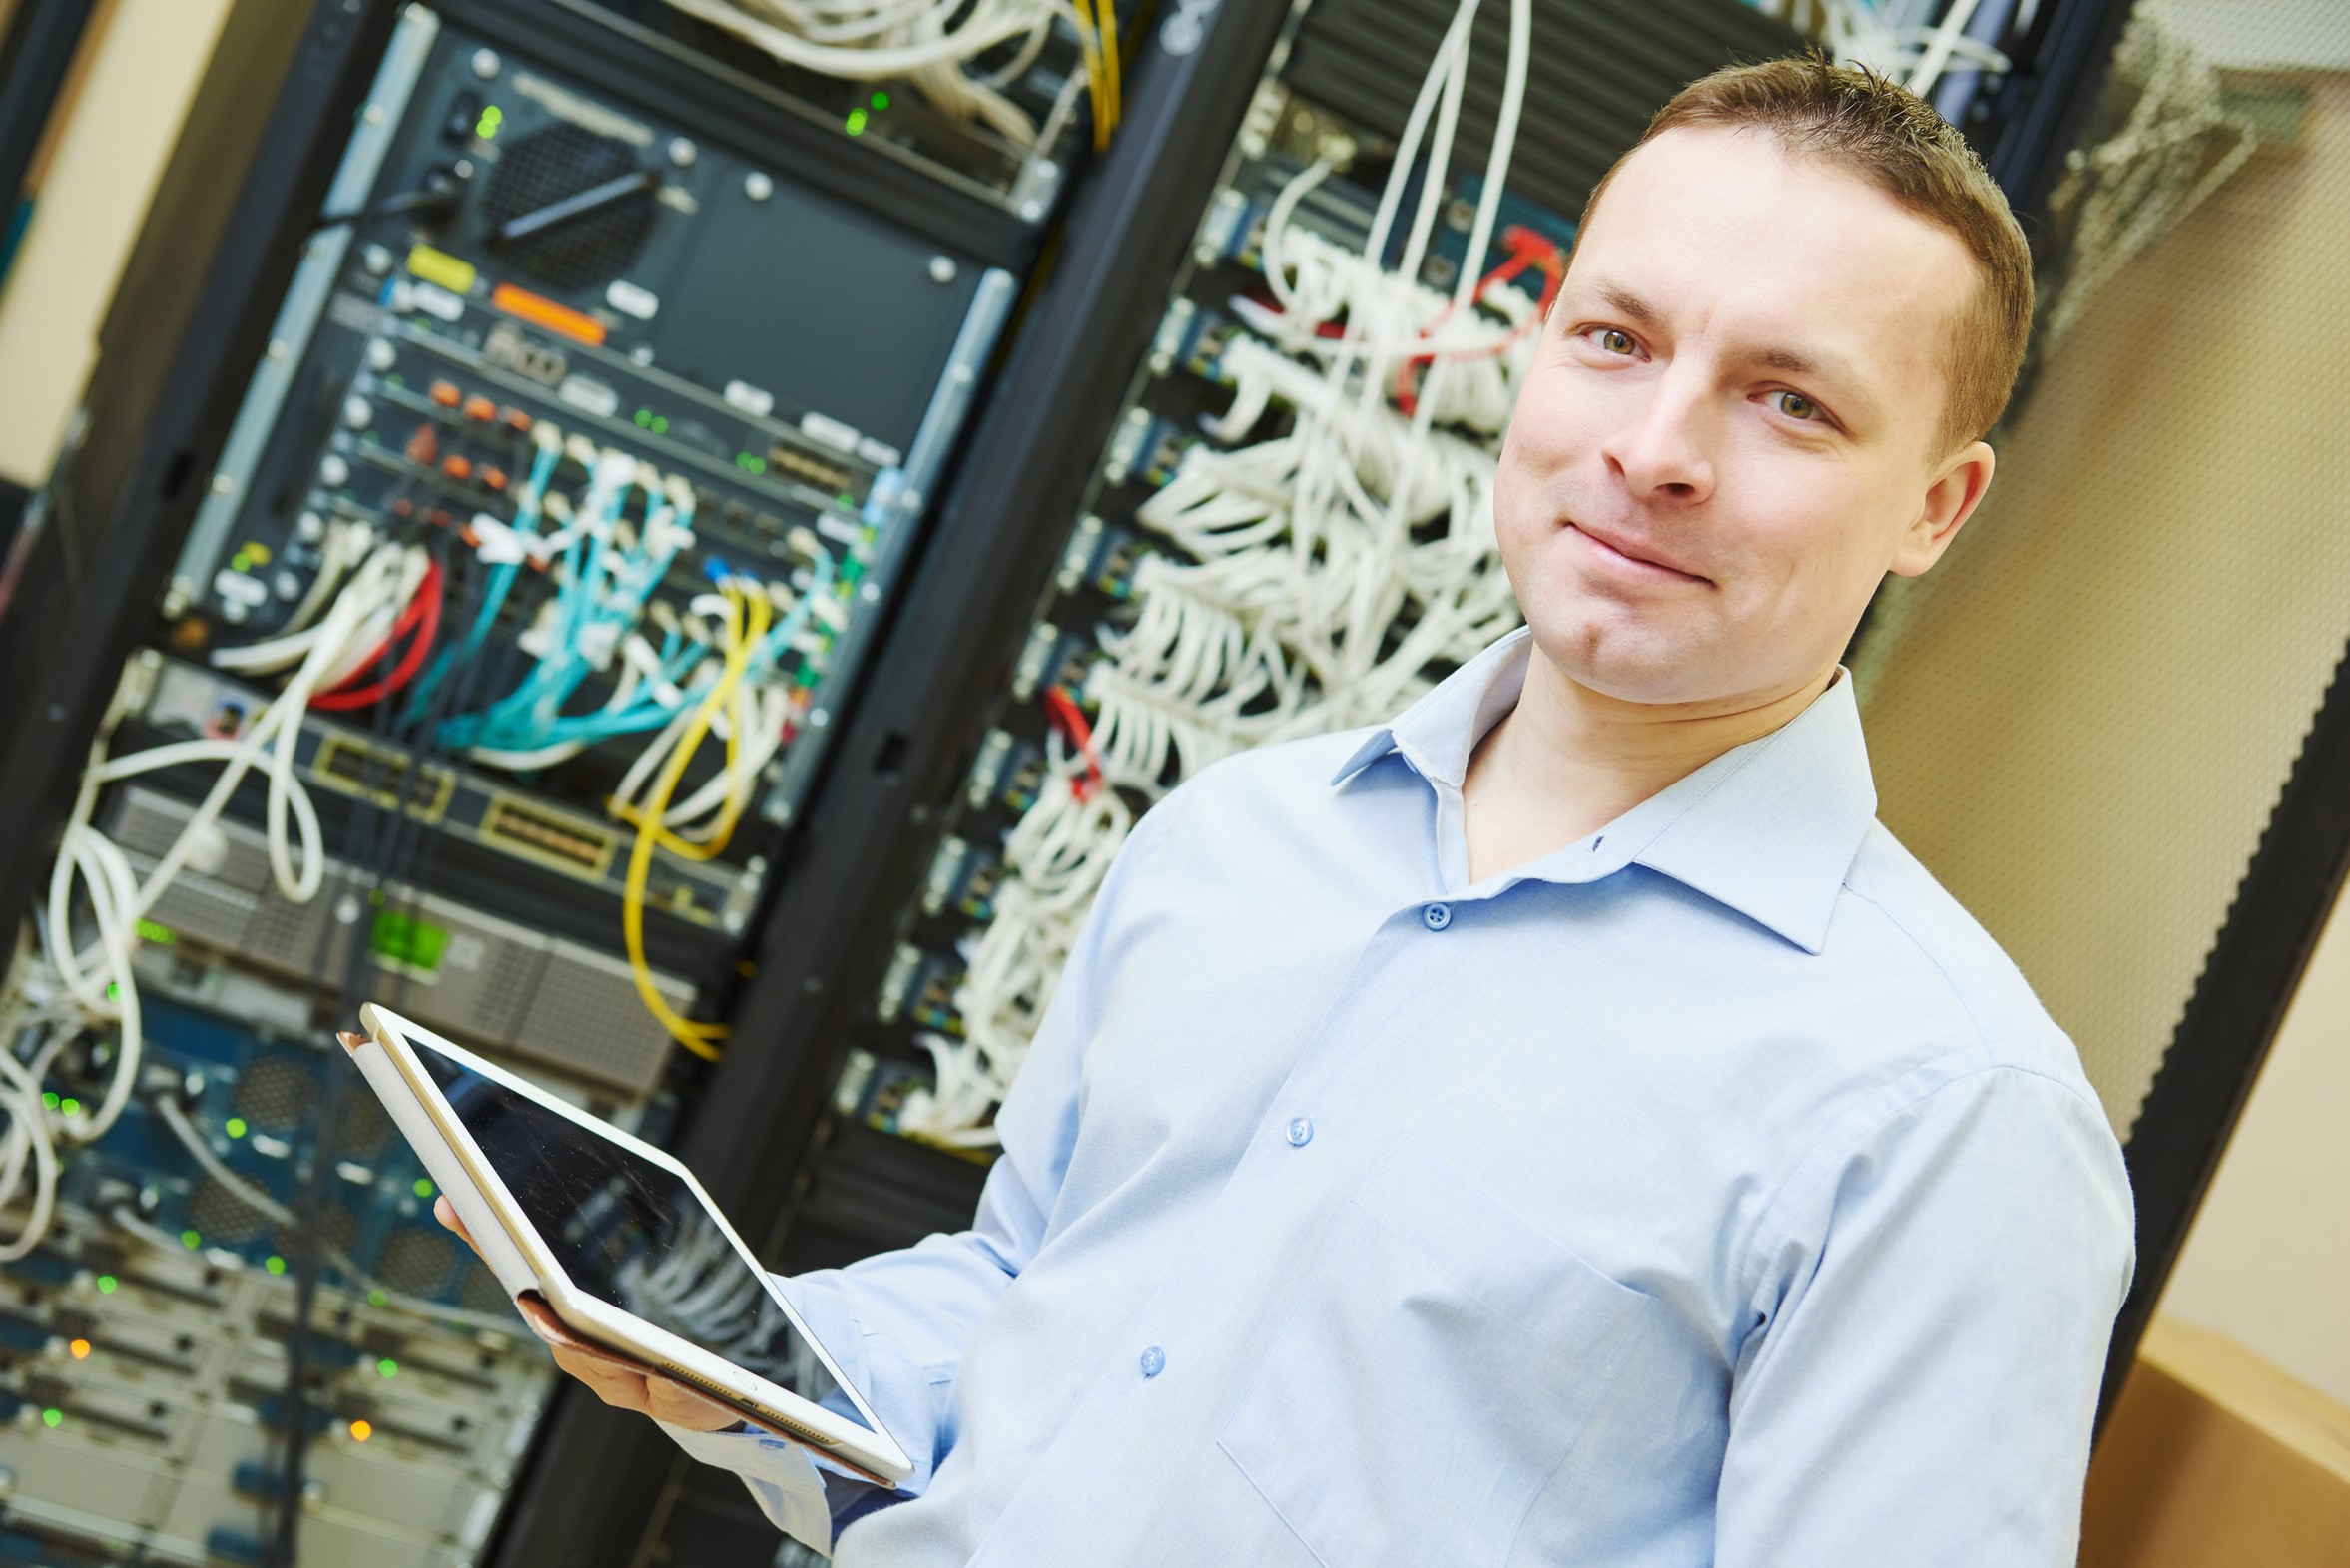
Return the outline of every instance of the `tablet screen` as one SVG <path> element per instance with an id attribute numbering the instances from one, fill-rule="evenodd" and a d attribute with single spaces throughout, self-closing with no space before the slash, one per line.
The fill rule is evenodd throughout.
<path id="1" fill-rule="evenodd" d="M 871 1426 L 779 1307 L 755 1263 L 736 1247 L 691 1187 L 670 1171 L 595 1131 L 463 1066 L 411 1035 L 415 1055 L 579 1291 L 626 1310 L 871 1430 Z"/>

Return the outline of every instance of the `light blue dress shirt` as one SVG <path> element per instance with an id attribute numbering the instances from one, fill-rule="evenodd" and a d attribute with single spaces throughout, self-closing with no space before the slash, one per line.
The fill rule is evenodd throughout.
<path id="1" fill-rule="evenodd" d="M 2072 1563 L 2091 1418 L 2108 1333 L 2132 1270 L 2132 1205 L 2117 1145 L 2071 1047 L 1992 940 L 1881 826 L 1849 679 L 1775 734 L 1727 753 L 1579 843 L 1479 883 L 1468 880 L 1461 785 L 1473 745 L 1517 699 L 1529 648 L 1521 632 L 1468 664 L 1390 727 L 1268 748 L 1211 767 L 1146 815 L 1108 878 L 1001 1121 L 1003 1147 L 972 1229 L 787 1286 L 917 1466 L 899 1497 L 818 1470 L 803 1451 L 758 1434 L 676 1435 L 691 1454 L 741 1472 L 771 1518 L 850 1568 L 1321 1568 L 1553 1565 L 1653 1568 L 2056 1568 Z"/>

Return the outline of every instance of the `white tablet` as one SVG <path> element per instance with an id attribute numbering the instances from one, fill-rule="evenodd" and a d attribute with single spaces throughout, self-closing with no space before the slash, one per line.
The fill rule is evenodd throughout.
<path id="1" fill-rule="evenodd" d="M 359 1009 L 366 1036 L 342 1035 L 350 1054 L 461 1219 L 496 1277 L 541 1334 L 670 1376 L 762 1425 L 890 1484 L 910 1475 L 909 1461 L 695 1180 L 677 1160 L 543 1092 L 379 1006 Z"/>

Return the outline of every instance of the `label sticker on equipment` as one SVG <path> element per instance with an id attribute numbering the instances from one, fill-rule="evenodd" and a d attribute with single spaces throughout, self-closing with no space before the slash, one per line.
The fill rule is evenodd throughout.
<path id="1" fill-rule="evenodd" d="M 606 301 L 613 309 L 642 320 L 650 320 L 658 313 L 659 297 L 649 290 L 623 279 L 615 279 L 606 288 Z"/>
<path id="2" fill-rule="evenodd" d="M 557 395 L 563 401 L 590 413 L 607 418 L 615 416 L 619 406 L 619 396 L 616 389 L 603 381 L 580 374 L 573 374 L 565 378 L 557 390 Z"/>
<path id="3" fill-rule="evenodd" d="M 800 428 L 802 432 L 818 442 L 846 454 L 852 455 L 856 453 L 861 436 L 859 431 L 853 427 L 810 410 L 801 417 Z"/>
<path id="4" fill-rule="evenodd" d="M 723 391 L 728 403 L 756 417 L 767 417 L 774 407 L 774 395 L 767 390 L 738 379 L 729 381 Z"/>

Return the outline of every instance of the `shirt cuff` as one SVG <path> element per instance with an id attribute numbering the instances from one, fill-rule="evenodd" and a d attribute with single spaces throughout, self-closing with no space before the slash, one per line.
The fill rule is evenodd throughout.
<path id="1" fill-rule="evenodd" d="M 834 1521 L 824 1478 L 815 1456 L 803 1446 L 746 1426 L 715 1432 L 696 1431 L 663 1422 L 656 1422 L 690 1458 L 738 1474 L 766 1516 L 786 1534 L 829 1556 L 834 1538 Z"/>

